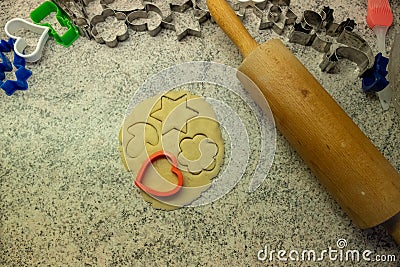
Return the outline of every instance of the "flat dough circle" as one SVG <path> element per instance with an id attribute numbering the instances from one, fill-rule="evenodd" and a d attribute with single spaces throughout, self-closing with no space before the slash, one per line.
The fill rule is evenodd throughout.
<path id="1" fill-rule="evenodd" d="M 132 173 L 135 178 L 142 165 L 153 153 L 163 150 L 174 155 L 178 162 L 178 166 L 184 178 L 183 186 L 179 192 L 172 196 L 157 199 L 141 190 L 142 197 L 156 208 L 166 210 L 172 210 L 189 204 L 200 196 L 211 184 L 211 180 L 216 177 L 222 164 L 224 153 L 224 143 L 218 122 L 213 107 L 202 98 L 185 90 L 173 91 L 147 99 L 136 106 L 126 118 L 120 132 L 121 156 L 125 166 Z M 175 187 L 177 180 L 176 176 L 171 171 L 171 163 L 166 159 L 160 159 L 153 162 L 152 166 L 146 170 L 143 183 L 153 189 L 160 191 L 167 191 Z"/>

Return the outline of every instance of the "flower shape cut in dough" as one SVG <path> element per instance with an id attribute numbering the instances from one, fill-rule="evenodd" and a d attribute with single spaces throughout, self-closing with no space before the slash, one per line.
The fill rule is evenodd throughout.
<path id="1" fill-rule="evenodd" d="M 205 170 L 209 171 L 214 169 L 216 162 L 215 158 L 218 152 L 218 147 L 216 143 L 206 136 L 202 134 L 198 134 L 191 138 L 184 138 L 180 143 L 181 151 L 178 156 L 178 161 L 182 166 L 182 168 L 188 171 L 193 174 L 198 174 Z"/>

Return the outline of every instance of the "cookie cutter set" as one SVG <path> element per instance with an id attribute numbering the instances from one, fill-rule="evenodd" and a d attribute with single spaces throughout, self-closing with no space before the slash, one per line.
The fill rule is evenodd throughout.
<path id="1" fill-rule="evenodd" d="M 132 2 L 129 8 L 117 8 L 112 12 L 111 7 L 118 2 L 114 0 L 54 0 L 58 5 L 64 9 L 78 28 L 81 34 L 100 43 L 105 43 L 111 47 L 115 47 L 118 41 L 126 40 L 128 33 L 127 25 L 135 31 L 147 31 L 151 36 L 155 36 L 163 29 L 173 30 L 177 32 L 177 39 L 181 40 L 187 35 L 201 36 L 200 24 L 211 18 L 205 0 L 171 0 L 167 1 L 155 0 L 144 1 L 140 0 Z M 288 25 L 293 27 L 289 35 L 289 41 L 306 46 L 311 46 L 318 51 L 326 54 L 320 65 L 322 70 L 327 72 L 333 70 L 340 58 L 344 58 L 356 63 L 360 70 L 359 77 L 363 76 L 367 70 L 373 67 L 375 58 L 367 42 L 360 36 L 352 31 L 356 25 L 354 20 L 348 19 L 339 24 L 334 22 L 333 9 L 325 6 L 320 13 L 310 10 L 304 11 L 300 22 L 296 22 L 298 16 L 289 8 L 290 0 L 230 0 L 228 1 L 241 20 L 245 17 L 248 9 L 252 9 L 253 13 L 260 19 L 259 30 L 271 29 L 278 34 L 283 34 Z M 100 21 L 104 21 L 108 16 L 115 17 L 121 21 L 125 19 L 126 25 L 120 35 L 107 42 L 98 37 L 98 30 L 96 26 Z M 98 3 L 104 9 L 102 13 L 94 16 L 90 16 L 89 5 Z M 376 86 L 368 86 L 364 91 L 379 91 Z"/>
<path id="2" fill-rule="evenodd" d="M 129 8 L 112 8 L 117 1 L 111 0 L 53 0 L 69 15 L 73 22 L 78 28 L 81 35 L 90 39 L 94 39 L 100 43 L 104 43 L 111 47 L 115 47 L 118 42 L 126 39 L 129 34 L 127 25 L 135 31 L 148 31 L 151 36 L 155 36 L 163 29 L 168 29 L 176 32 L 178 40 L 182 40 L 185 36 L 189 35 L 200 36 L 200 23 L 206 21 L 210 16 L 208 12 L 202 9 L 206 8 L 205 1 L 201 1 L 202 5 L 198 1 L 186 0 L 178 0 L 162 1 L 164 0 L 132 1 Z M 126 24 L 121 24 L 121 34 L 112 39 L 107 43 L 99 37 L 99 30 L 97 26 L 99 22 L 104 22 L 109 17 L 115 17 Z M 89 11 L 89 7 L 94 4 L 99 6 L 104 10 L 99 14 L 92 15 Z M 120 36 L 123 36 L 122 40 Z"/>
<path id="3" fill-rule="evenodd" d="M 366 41 L 353 31 L 356 24 L 354 20 L 348 19 L 339 24 L 334 22 L 333 9 L 325 6 L 320 13 L 310 10 L 303 11 L 300 23 L 296 23 L 298 16 L 289 8 L 290 0 L 227 0 L 230 4 L 240 19 L 244 18 L 249 8 L 260 19 L 259 30 L 271 29 L 279 35 L 284 34 L 286 26 L 292 26 L 289 36 L 290 42 L 312 47 L 320 52 L 325 53 L 324 59 L 320 65 L 321 70 L 327 72 L 334 70 L 339 60 L 343 58 L 356 63 L 360 71 L 358 76 L 363 77 L 363 92 L 378 92 L 387 86 L 385 57 L 374 57 L 371 49 Z M 177 39 L 181 40 L 188 35 L 201 36 L 200 24 L 207 20 L 212 19 L 205 0 L 142 0 L 132 1 L 129 7 L 117 7 L 112 11 L 113 6 L 118 6 L 118 0 L 53 0 L 67 12 L 79 29 L 81 34 L 89 38 L 94 38 L 97 42 L 106 44 L 111 47 L 116 47 L 118 42 L 126 39 L 128 35 L 128 26 L 135 31 L 147 31 L 152 36 L 156 36 L 163 28 L 176 31 Z M 120 35 L 116 35 L 107 42 L 98 36 L 97 24 L 106 20 L 108 16 L 113 16 L 122 21 L 126 22 Z M 100 14 L 91 17 L 88 9 L 91 4 L 96 4 L 105 10 Z"/>
<path id="4" fill-rule="evenodd" d="M 139 0 L 130 2 L 128 7 L 112 7 L 118 5 L 118 0 L 54 0 L 53 2 L 47 1 L 34 10 L 30 16 L 34 23 L 18 18 L 9 21 L 4 28 L 9 37 L 16 39 L 14 47 L 16 54 L 29 62 L 35 62 L 41 57 L 43 48 L 49 36 L 52 36 L 57 43 L 68 47 L 81 35 L 112 48 L 129 37 L 128 26 L 135 31 L 147 31 L 151 36 L 155 36 L 163 29 L 175 30 L 178 40 L 182 40 L 186 35 L 201 36 L 200 24 L 211 18 L 205 0 Z M 325 6 L 320 13 L 310 10 L 304 10 L 300 22 L 296 22 L 299 17 L 289 8 L 290 0 L 228 0 L 240 19 L 244 18 L 249 8 L 260 19 L 259 30 L 270 29 L 280 35 L 284 34 L 287 27 L 292 26 L 288 36 L 290 42 L 312 47 L 325 55 L 320 65 L 321 70 L 327 72 L 335 70 L 340 59 L 347 59 L 357 64 L 359 71 L 359 77 L 363 78 L 362 89 L 366 92 L 379 92 L 389 84 L 386 78 L 387 59 L 381 56 L 374 57 L 372 50 L 366 41 L 359 35 L 353 31 L 356 23 L 349 18 L 339 24 L 334 22 L 333 9 Z M 23 54 L 28 43 L 15 35 L 21 28 L 41 35 L 35 50 L 29 54 Z M 108 19 L 116 21 L 121 28 L 110 36 L 102 36 L 100 28 L 102 23 L 106 23 Z M 54 29 L 51 24 L 43 22 L 53 11 L 56 15 L 57 20 L 62 27 L 66 27 L 67 31 L 61 36 Z M 100 6 L 101 14 L 93 14 L 88 10 L 92 4 Z"/>
<path id="5" fill-rule="evenodd" d="M 2 61 L 0 68 L 0 87 L 4 90 L 7 95 L 11 95 L 17 90 L 26 90 L 28 86 L 27 80 L 33 73 L 25 68 L 25 62 L 37 62 L 41 57 L 44 46 L 50 35 L 57 43 L 66 47 L 70 46 L 79 36 L 78 30 L 70 21 L 67 14 L 54 3 L 47 0 L 30 13 L 30 17 L 34 23 L 20 18 L 16 18 L 9 20 L 6 24 L 4 29 L 6 34 L 11 38 L 7 41 L 1 39 L 0 46 L 0 54 Z M 27 31 L 40 35 L 35 49 L 30 53 L 24 53 L 29 43 L 23 38 L 18 36 L 20 31 Z M 52 13 L 54 13 L 59 24 L 63 27 L 67 28 L 66 32 L 60 36 L 50 23 L 43 22 Z M 17 80 L 8 80 L 4 81 L 6 77 L 5 72 L 13 72 L 13 66 L 16 68 L 15 75 Z M 10 59 L 4 53 L 14 51 L 14 58 L 12 67 Z"/>

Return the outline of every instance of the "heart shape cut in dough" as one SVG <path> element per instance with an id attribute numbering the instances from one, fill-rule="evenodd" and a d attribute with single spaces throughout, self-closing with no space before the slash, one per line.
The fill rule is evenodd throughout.
<path id="1" fill-rule="evenodd" d="M 153 154 L 144 162 L 137 175 L 135 181 L 135 185 L 142 190 L 148 194 L 159 197 L 166 197 L 171 196 L 179 192 L 183 185 L 183 176 L 181 172 L 177 167 L 178 164 L 176 159 L 173 154 L 163 151 L 158 151 Z M 177 176 L 178 180 L 176 187 L 168 191 L 161 191 L 155 190 L 147 186 L 142 183 L 147 168 L 151 163 L 161 158 L 165 158 L 169 159 L 172 163 L 171 172 Z"/>
<path id="2" fill-rule="evenodd" d="M 39 60 L 42 55 L 42 51 L 45 44 L 49 36 L 49 28 L 45 26 L 37 25 L 23 19 L 18 18 L 14 18 L 7 22 L 5 26 L 5 31 L 8 36 L 16 40 L 14 44 L 14 50 L 17 55 L 23 58 L 28 62 L 35 62 Z M 21 37 L 14 35 L 20 30 L 27 30 L 36 33 L 40 35 L 39 40 L 34 51 L 29 54 L 24 54 L 24 50 L 28 45 L 26 41 Z"/>

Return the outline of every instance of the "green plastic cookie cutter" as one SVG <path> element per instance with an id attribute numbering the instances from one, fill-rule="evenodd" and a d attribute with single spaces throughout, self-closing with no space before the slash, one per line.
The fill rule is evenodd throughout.
<path id="1" fill-rule="evenodd" d="M 50 28 L 49 34 L 54 38 L 55 42 L 64 46 L 69 47 L 79 36 L 79 32 L 76 26 L 72 24 L 72 23 L 69 19 L 68 15 L 60 8 L 54 3 L 49 1 L 44 2 L 30 13 L 30 17 L 34 23 L 44 26 L 46 26 Z M 62 27 L 66 27 L 68 29 L 61 37 L 57 32 L 49 23 L 39 23 L 48 16 L 54 12 L 57 20 Z"/>

